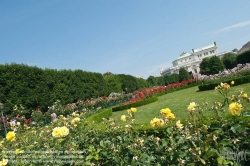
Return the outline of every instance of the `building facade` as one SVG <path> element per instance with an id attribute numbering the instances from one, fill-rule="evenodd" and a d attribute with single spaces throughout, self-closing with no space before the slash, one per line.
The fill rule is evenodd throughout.
<path id="1" fill-rule="evenodd" d="M 199 77 L 200 75 L 200 70 L 199 66 L 202 61 L 203 58 L 214 56 L 218 56 L 218 49 L 215 42 L 213 42 L 213 44 L 197 49 L 192 49 L 191 55 L 190 53 L 182 53 L 179 58 L 178 58 L 172 62 L 173 66 L 169 68 L 165 69 L 161 68 L 160 75 L 161 73 L 161 76 L 173 74 L 178 74 L 180 68 L 184 68 L 195 77 Z M 219 55 L 220 59 L 222 55 Z"/>

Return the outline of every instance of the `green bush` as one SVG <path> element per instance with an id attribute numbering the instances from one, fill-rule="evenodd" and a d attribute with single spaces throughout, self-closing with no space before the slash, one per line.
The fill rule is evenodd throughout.
<path id="1" fill-rule="evenodd" d="M 216 83 L 206 84 L 200 85 L 198 86 L 199 90 L 199 91 L 212 90 L 219 84 L 222 82 L 218 82 Z M 233 79 L 234 83 L 235 81 L 234 85 L 240 85 L 245 83 L 249 83 L 250 81 L 250 77 L 248 76 L 244 76 L 239 78 Z M 222 83 L 226 83 L 230 84 L 232 80 L 228 80 L 226 81 L 225 81 Z"/>
<path id="2" fill-rule="evenodd" d="M 151 96 L 153 97 L 144 100 L 129 104 L 119 106 L 115 107 L 112 108 L 113 113 L 114 112 L 123 110 L 128 109 L 130 109 L 132 107 L 137 107 L 151 103 L 152 103 L 158 100 L 159 99 L 155 96 Z"/>

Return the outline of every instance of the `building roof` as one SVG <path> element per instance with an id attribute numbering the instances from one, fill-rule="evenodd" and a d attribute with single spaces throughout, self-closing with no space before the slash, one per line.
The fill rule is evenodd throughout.
<path id="1" fill-rule="evenodd" d="M 197 52 L 211 48 L 215 46 L 215 43 L 213 43 L 213 44 L 202 47 L 197 49 L 193 49 L 194 54 L 196 52 Z"/>
<path id="2" fill-rule="evenodd" d="M 244 45 L 243 44 L 242 48 L 249 46 L 247 45 L 250 45 L 250 41 L 248 42 Z"/>
<path id="3" fill-rule="evenodd" d="M 190 56 L 191 54 L 183 52 L 180 56 L 181 57 L 177 58 L 177 60 L 180 59 Z"/>

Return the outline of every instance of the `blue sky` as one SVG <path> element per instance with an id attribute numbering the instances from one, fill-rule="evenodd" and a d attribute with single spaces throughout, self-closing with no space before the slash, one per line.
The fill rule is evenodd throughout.
<path id="1" fill-rule="evenodd" d="M 150 76 L 160 76 L 160 67 L 166 68 L 172 66 L 172 61 L 179 57 L 182 52 L 187 52 L 191 53 L 191 50 L 212 44 L 214 40 L 217 44 L 219 52 L 230 51 L 235 48 L 241 48 L 246 42 L 250 41 L 250 14 L 249 10 L 250 0 L 222 0 L 218 1 L 214 0 L 188 0 L 190 1 L 179 0 L 91 0 L 0 0 L 0 64 L 10 63 L 14 62 L 19 64 L 21 63 L 42 68 L 81 70 L 100 73 L 111 72 L 115 74 L 126 74 L 143 77 L 145 80 Z"/>

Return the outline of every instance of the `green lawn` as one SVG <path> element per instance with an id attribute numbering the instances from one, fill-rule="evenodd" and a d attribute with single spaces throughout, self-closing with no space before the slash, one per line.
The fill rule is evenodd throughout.
<path id="1" fill-rule="evenodd" d="M 188 116 L 188 112 L 187 109 L 188 105 L 192 102 L 195 102 L 201 105 L 205 102 L 208 102 L 209 105 L 205 108 L 211 108 L 212 104 L 216 101 L 223 102 L 223 98 L 220 94 L 220 93 L 213 90 L 207 91 L 198 92 L 198 86 L 186 89 L 171 93 L 158 97 L 158 101 L 147 105 L 142 106 L 137 108 L 137 112 L 135 114 L 136 124 L 143 124 L 148 123 L 155 117 L 160 117 L 159 113 L 161 109 L 166 108 L 170 108 L 170 109 L 177 119 L 184 118 Z M 238 91 L 242 89 L 250 96 L 250 83 L 246 84 L 231 87 L 229 94 L 234 94 L 234 95 L 238 94 Z M 121 122 L 120 119 L 121 115 L 127 115 L 127 110 L 122 110 L 124 111 L 113 112 L 111 118 L 115 119 L 116 120 L 118 124 L 126 124 L 130 122 Z M 207 115 L 213 113 L 211 110 L 204 110 L 204 114 Z"/>

